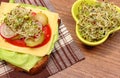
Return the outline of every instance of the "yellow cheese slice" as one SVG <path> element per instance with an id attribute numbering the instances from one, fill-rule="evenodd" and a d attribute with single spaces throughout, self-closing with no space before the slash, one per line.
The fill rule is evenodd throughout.
<path id="1" fill-rule="evenodd" d="M 51 46 L 53 43 L 54 36 L 58 35 L 58 33 L 54 33 L 58 31 L 57 22 L 58 18 L 58 14 L 56 13 L 51 12 L 47 10 L 41 10 L 37 8 L 26 7 L 28 8 L 26 9 L 32 9 L 35 13 L 36 11 L 36 13 L 41 11 L 42 12 L 47 15 L 49 24 L 50 24 L 51 30 L 51 34 L 52 32 L 51 36 L 50 41 L 45 45 L 41 47 L 37 48 L 22 47 L 15 46 L 7 42 L 0 36 L 0 48 L 3 49 L 4 49 L 17 52 L 30 54 L 42 57 L 43 56 L 47 55 L 51 52 L 49 52 L 51 48 Z M 10 3 L 1 3 L 0 10 L 0 22 L 3 18 L 4 20 L 4 14 L 8 13 L 18 5 L 20 4 Z M 1 26 L 1 22 L 0 24 Z"/>

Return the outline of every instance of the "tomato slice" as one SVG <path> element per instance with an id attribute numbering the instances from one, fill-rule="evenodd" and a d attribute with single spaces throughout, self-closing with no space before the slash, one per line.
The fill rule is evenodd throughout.
<path id="1" fill-rule="evenodd" d="M 44 25 L 42 30 L 45 35 L 45 39 L 44 40 L 40 45 L 34 47 L 40 47 L 46 44 L 46 42 L 47 44 L 50 39 L 51 35 L 51 29 L 49 25 L 45 25 L 45 27 Z M 22 39 L 16 40 L 18 39 L 14 40 L 11 38 L 4 38 L 7 42 L 16 46 L 23 47 L 27 47 L 25 42 L 24 39 Z"/>
<path id="2" fill-rule="evenodd" d="M 6 41 L 16 46 L 22 47 L 26 47 L 26 45 L 24 41 L 24 39 L 17 40 L 9 39 L 5 39 Z"/>

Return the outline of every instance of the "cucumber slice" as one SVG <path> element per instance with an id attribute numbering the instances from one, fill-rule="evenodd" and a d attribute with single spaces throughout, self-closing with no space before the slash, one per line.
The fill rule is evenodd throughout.
<path id="1" fill-rule="evenodd" d="M 19 40 L 23 37 L 22 36 L 17 34 L 17 35 L 11 38 L 13 40 Z"/>
<path id="2" fill-rule="evenodd" d="M 48 24 L 48 17 L 44 14 L 41 12 L 40 12 L 36 14 L 35 19 L 37 20 L 44 26 Z"/>
<path id="3" fill-rule="evenodd" d="M 41 34 L 41 36 L 37 38 L 33 38 L 25 39 L 26 46 L 30 47 L 34 47 L 40 45 L 44 40 L 44 34 Z"/>

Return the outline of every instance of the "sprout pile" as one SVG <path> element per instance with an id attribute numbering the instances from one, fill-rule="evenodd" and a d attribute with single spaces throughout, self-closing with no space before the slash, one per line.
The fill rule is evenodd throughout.
<path id="1" fill-rule="evenodd" d="M 77 18 L 78 16 L 79 22 L 78 21 L 79 31 L 82 37 L 86 40 L 91 42 L 95 42 L 100 40 L 102 39 L 112 30 L 119 27 L 120 25 L 120 13 L 117 8 L 113 3 L 103 2 L 97 2 L 93 5 L 90 5 L 84 1 L 83 1 L 78 8 L 78 13 L 79 11 Z"/>

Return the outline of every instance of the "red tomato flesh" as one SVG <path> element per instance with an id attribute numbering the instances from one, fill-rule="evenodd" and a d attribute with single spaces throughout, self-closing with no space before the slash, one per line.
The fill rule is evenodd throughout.
<path id="1" fill-rule="evenodd" d="M 7 42 L 12 44 L 16 46 L 22 47 L 26 47 L 26 45 L 24 41 L 24 39 L 16 40 L 9 39 L 5 39 Z"/>
<path id="2" fill-rule="evenodd" d="M 47 44 L 50 39 L 51 35 L 51 29 L 49 25 L 45 25 L 45 27 L 44 25 L 42 31 L 43 31 L 45 35 L 45 39 L 44 40 L 40 45 L 34 47 L 40 47 L 46 44 L 46 42 Z M 24 39 L 16 40 L 11 39 L 13 38 L 5 38 L 3 37 L 7 42 L 16 46 L 23 47 L 27 47 L 25 42 Z"/>
<path id="3" fill-rule="evenodd" d="M 32 16 L 35 16 L 36 14 L 36 12 L 32 12 Z"/>

